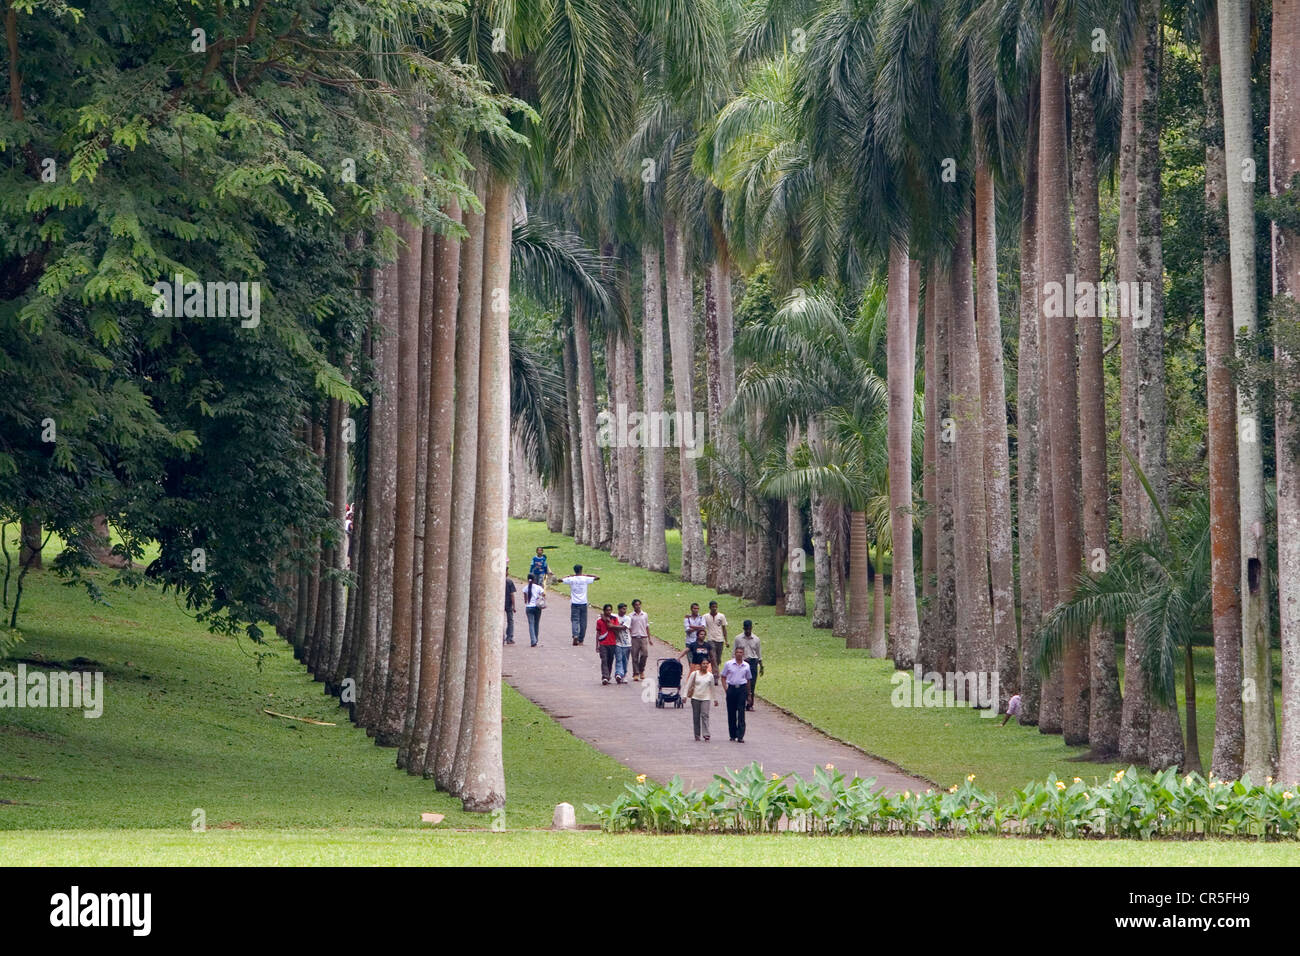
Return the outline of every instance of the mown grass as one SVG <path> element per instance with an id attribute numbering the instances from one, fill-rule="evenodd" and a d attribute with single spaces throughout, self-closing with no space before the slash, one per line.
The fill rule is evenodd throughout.
<path id="1" fill-rule="evenodd" d="M 51 571 L 28 574 L 21 618 L 23 639 L 0 668 L 11 671 L 24 659 L 57 669 L 79 657 L 96 663 L 81 666 L 104 671 L 104 715 L 94 720 L 69 710 L 0 709 L 0 830 L 149 828 L 189 833 L 195 809 L 203 809 L 208 827 L 274 828 L 323 827 L 402 828 L 417 826 L 424 810 L 446 814 L 446 826 L 487 826 L 484 815 L 468 814 L 430 782 L 396 770 L 394 750 L 377 748 L 294 659 L 290 647 L 277 639 L 263 646 L 206 632 L 171 597 L 153 589 L 106 592 L 112 607 L 91 604 L 83 593 L 61 586 Z M 504 697 L 504 739 L 508 802 L 505 826 L 547 826 L 556 802 L 571 802 L 584 820 L 583 803 L 611 800 L 631 772 L 573 736 L 507 686 Z M 336 723 L 328 728 L 267 716 L 263 709 Z"/>
<path id="2" fill-rule="evenodd" d="M 1121 764 L 1080 761 L 1087 748 L 1066 746 L 1059 735 L 1047 735 L 1013 721 L 1004 726 L 965 707 L 937 708 L 893 707 L 893 662 L 870 658 L 866 650 L 849 650 L 827 630 L 812 629 L 809 618 L 777 615 L 772 607 L 753 607 L 734 595 L 716 595 L 704 586 L 685 584 L 673 573 L 654 573 L 615 561 L 609 553 L 574 544 L 572 539 L 548 532 L 544 523 L 513 520 L 510 527 L 510 569 L 522 575 L 527 573 L 528 559 L 537 545 L 560 545 L 548 553 L 552 571 L 569 573 L 575 561 L 602 578 L 589 590 L 592 604 L 643 599 L 655 636 L 683 645 L 682 620 L 692 601 L 704 607 L 715 598 L 736 634 L 743 619 L 750 618 L 763 643 L 765 673 L 758 684 L 761 696 L 824 731 L 946 787 L 974 772 L 982 786 L 995 791 L 1022 786 L 1031 779 L 1045 779 L 1049 772 L 1091 780 L 1121 769 Z M 1208 769 L 1214 728 L 1213 648 L 1196 648 L 1197 720 L 1203 764 Z M 680 535 L 669 531 L 670 568 L 680 568 Z"/>
<path id="3" fill-rule="evenodd" d="M 58 831 L 0 832 L 0 858 L 14 865 L 325 865 L 698 866 L 701 859 L 760 866 L 804 865 L 909 866 L 1272 866 L 1300 864 L 1300 847 L 1293 843 L 1259 843 L 1244 841 L 1141 842 L 1131 841 L 1036 840 L 983 837 L 930 838 L 880 837 L 811 838 L 797 835 L 687 836 L 610 835 L 598 832 L 395 830 L 336 829 L 332 830 L 179 832 L 172 830 L 62 832 Z"/>

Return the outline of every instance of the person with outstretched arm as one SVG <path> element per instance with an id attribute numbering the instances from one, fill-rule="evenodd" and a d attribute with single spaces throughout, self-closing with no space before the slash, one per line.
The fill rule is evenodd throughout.
<path id="1" fill-rule="evenodd" d="M 571 623 L 571 630 L 574 646 L 584 644 L 588 617 L 588 599 L 587 590 L 589 585 L 599 580 L 599 576 L 584 575 L 582 564 L 574 564 L 574 575 L 563 578 L 562 582 L 570 587 Z"/>

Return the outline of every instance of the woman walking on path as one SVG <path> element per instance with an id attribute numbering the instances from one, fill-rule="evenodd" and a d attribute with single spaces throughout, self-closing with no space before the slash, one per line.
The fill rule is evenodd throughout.
<path id="1" fill-rule="evenodd" d="M 756 683 L 759 676 L 762 671 L 761 648 L 760 639 L 752 632 L 753 622 L 747 619 L 742 624 L 743 632 L 736 640 L 735 645 L 738 650 L 743 650 L 743 659 L 749 665 L 751 673 L 748 689 L 748 701 L 746 709 L 752 711 L 754 706 Z"/>
<path id="2" fill-rule="evenodd" d="M 745 713 L 749 690 L 750 669 L 743 659 L 743 650 L 738 641 L 735 648 L 733 659 L 727 662 L 722 671 L 722 678 L 725 683 L 729 733 L 733 741 L 743 744 L 746 727 Z"/>
<path id="3" fill-rule="evenodd" d="M 540 618 L 541 612 L 545 605 L 545 588 L 536 580 L 534 575 L 530 574 L 523 591 L 525 602 L 525 611 L 528 624 L 530 640 L 530 646 L 536 647 L 539 642 Z"/>
<path id="4" fill-rule="evenodd" d="M 717 682 L 710 660 L 706 659 L 696 667 L 692 669 L 686 683 L 684 693 L 691 703 L 695 741 L 700 741 L 702 733 L 704 741 L 710 741 L 709 724 L 709 708 L 718 706 L 718 701 L 714 699 L 714 687 Z"/>

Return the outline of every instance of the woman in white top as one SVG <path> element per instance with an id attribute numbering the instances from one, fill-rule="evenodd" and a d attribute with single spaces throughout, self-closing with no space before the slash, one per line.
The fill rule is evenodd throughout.
<path id="1" fill-rule="evenodd" d="M 528 623 L 530 639 L 530 646 L 536 647 L 539 642 L 540 614 L 545 605 L 545 588 L 530 574 L 523 590 L 525 601 L 525 610 Z"/>
<path id="2" fill-rule="evenodd" d="M 713 689 L 716 683 L 716 675 L 712 669 L 710 661 L 706 658 L 697 667 L 693 668 L 687 680 L 684 691 L 685 697 L 691 701 L 695 740 L 700 741 L 702 732 L 704 741 L 709 741 L 709 708 L 718 706 L 718 701 L 713 698 Z"/>

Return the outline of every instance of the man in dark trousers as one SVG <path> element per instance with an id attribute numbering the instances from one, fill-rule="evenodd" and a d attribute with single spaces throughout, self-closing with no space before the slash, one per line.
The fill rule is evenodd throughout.
<path id="1" fill-rule="evenodd" d="M 609 684 L 615 657 L 615 649 L 617 641 L 617 627 L 619 622 L 612 616 L 612 605 L 604 604 L 602 614 L 596 623 L 597 645 L 601 666 L 602 685 Z"/>
<path id="2" fill-rule="evenodd" d="M 729 660 L 722 669 L 722 676 L 726 689 L 729 734 L 732 741 L 743 743 L 746 727 L 745 712 L 748 699 L 750 677 L 751 673 L 749 665 L 744 661 L 743 647 L 737 646 L 734 651 L 733 659 Z"/>
<path id="3" fill-rule="evenodd" d="M 507 573 L 505 585 L 506 585 L 505 601 L 506 623 L 504 644 L 514 644 L 513 630 L 514 606 L 514 597 L 516 590 L 516 585 Z"/>

